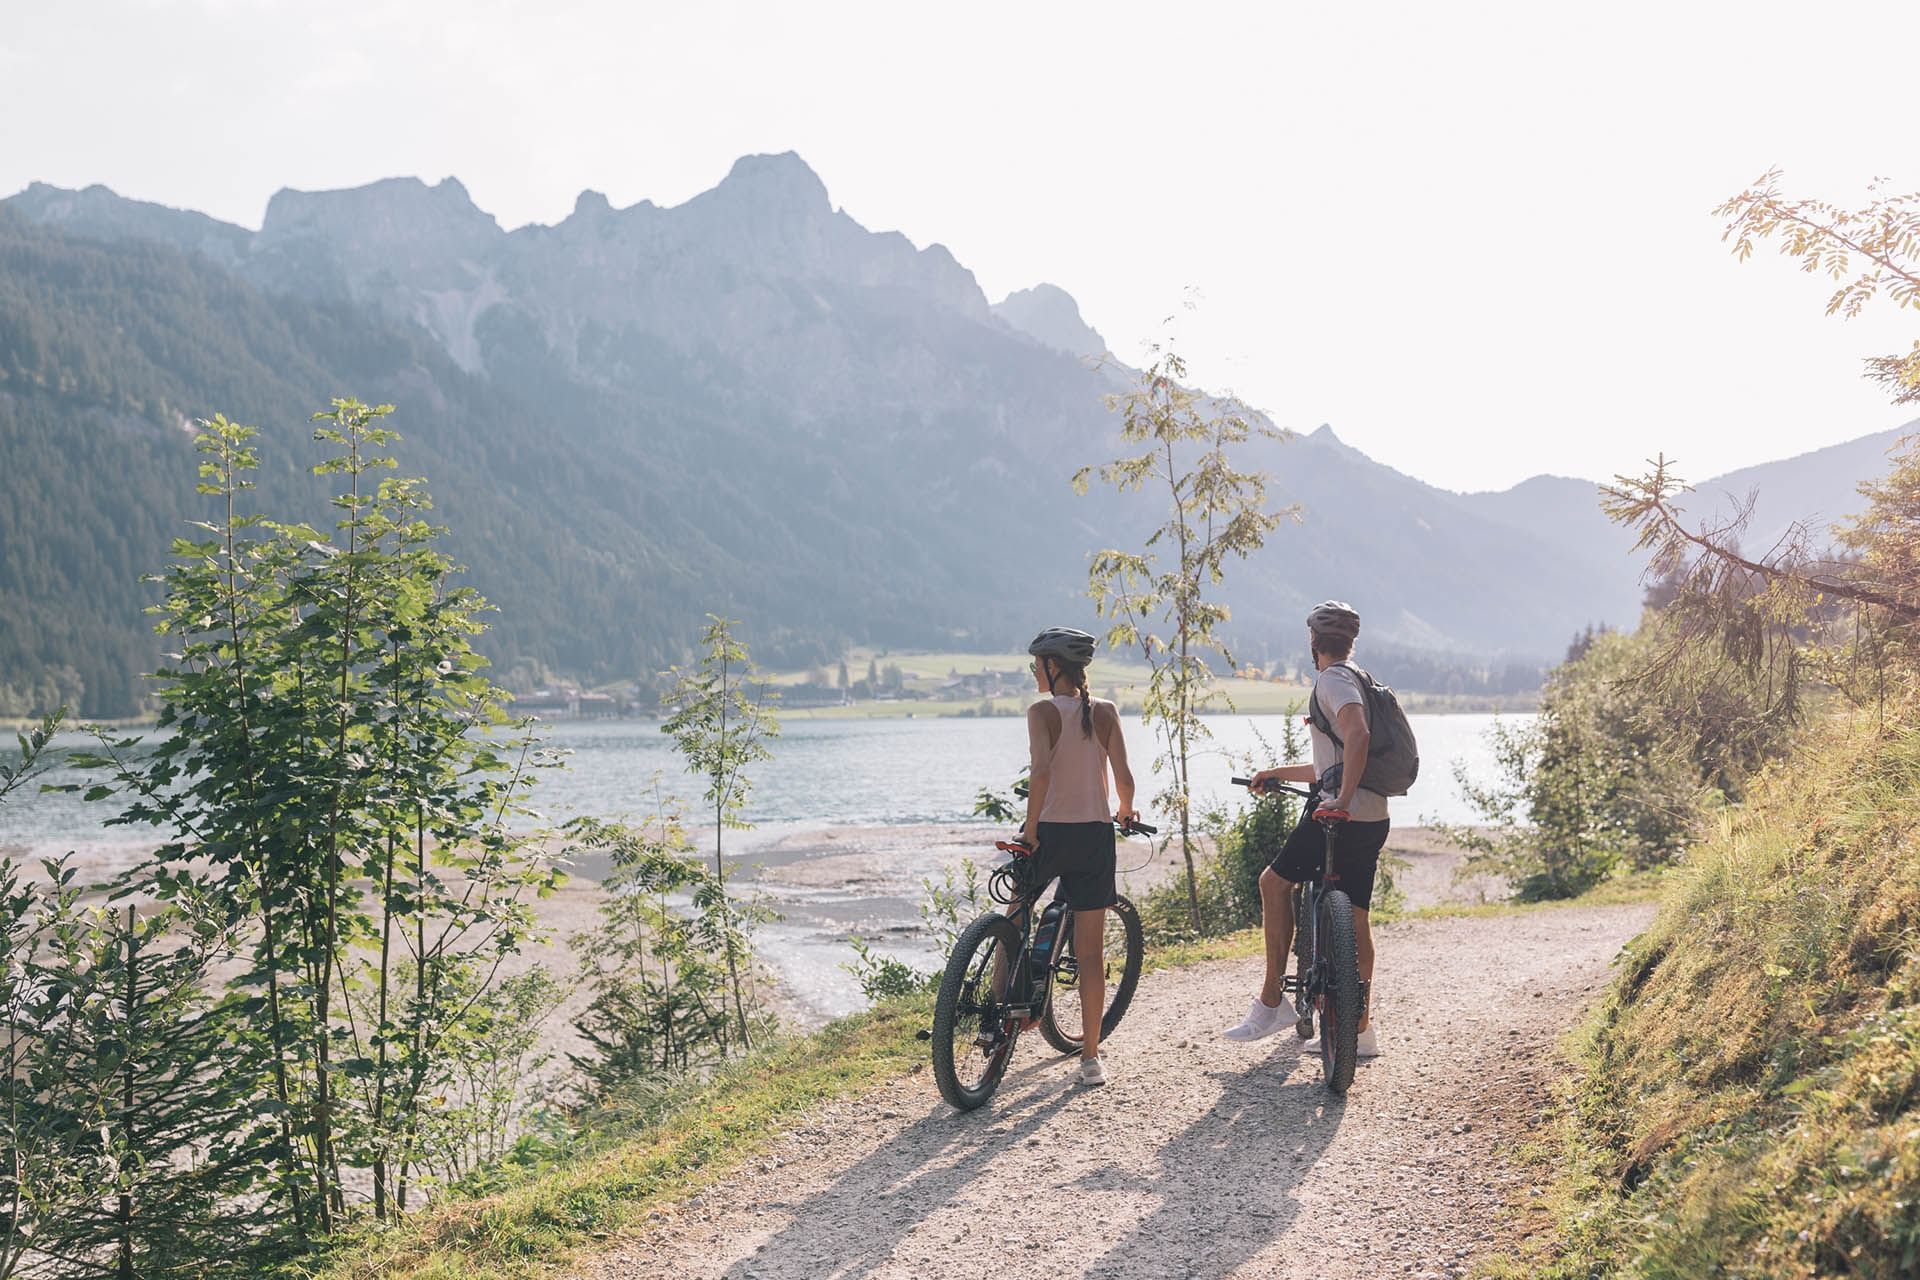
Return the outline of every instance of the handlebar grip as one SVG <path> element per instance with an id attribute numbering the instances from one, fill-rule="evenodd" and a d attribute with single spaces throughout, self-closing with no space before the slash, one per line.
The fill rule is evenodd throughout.
<path id="1" fill-rule="evenodd" d="M 1253 779 L 1249 777 L 1233 776 L 1230 781 L 1234 785 L 1251 788 L 1253 784 Z"/>
<path id="2" fill-rule="evenodd" d="M 1123 832 L 1129 834 L 1140 834 L 1150 836 L 1157 835 L 1157 827 L 1137 821 L 1125 824 L 1122 828 Z"/>

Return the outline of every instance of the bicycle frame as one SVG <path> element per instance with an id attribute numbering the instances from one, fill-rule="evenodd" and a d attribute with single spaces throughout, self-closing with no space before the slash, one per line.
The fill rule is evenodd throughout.
<path id="1" fill-rule="evenodd" d="M 1072 953 L 1074 914 L 1063 890 L 1036 920 L 1034 915 L 1053 876 L 1050 867 L 1036 860 L 1036 850 L 1022 843 L 999 841 L 995 847 L 1013 856 L 993 870 L 988 887 L 998 909 L 975 918 L 956 938 L 936 995 L 933 1026 L 923 1035 L 932 1042 L 933 1075 L 944 1098 L 963 1112 L 982 1106 L 996 1089 L 1021 1032 L 1035 1025 L 1057 1051 L 1064 1054 L 1085 1046 L 1079 1030 L 1058 1026 L 1054 1003 L 1063 984 L 1085 988 L 1081 957 Z M 1139 977 L 1143 940 L 1137 913 L 1123 896 L 1113 903 L 1125 951 L 1118 984 L 1098 1013 L 1102 1035 L 1109 1034 L 1123 1015 Z M 1154 834 L 1151 827 L 1130 823 L 1120 825 L 1123 833 Z M 1075 1022 L 1083 1029 L 1089 1012 L 1084 1006 Z"/>
<path id="2" fill-rule="evenodd" d="M 1304 962 L 1301 971 L 1284 979 L 1283 989 L 1296 995 L 1296 1011 L 1304 1016 L 1318 1009 L 1318 1001 L 1325 995 L 1326 967 L 1320 948 L 1321 941 L 1318 926 L 1320 901 L 1337 877 L 1332 865 L 1336 836 L 1334 824 L 1321 823 L 1325 838 L 1322 867 L 1319 875 L 1296 886 L 1294 892 L 1296 952 Z"/>
<path id="3" fill-rule="evenodd" d="M 989 885 L 992 894 L 1001 875 L 1010 878 L 1006 898 L 993 894 L 1020 935 L 1016 954 L 1004 977 L 997 971 L 994 978 L 995 999 L 1003 1003 L 1005 1018 L 1011 1029 L 999 1051 L 1009 1050 L 1026 1020 L 1042 1017 L 1058 977 L 1069 963 L 1077 970 L 1078 958 L 1064 959 L 1074 915 L 1070 904 L 1057 915 L 1044 984 L 1031 971 L 1036 911 L 1049 881 L 1035 881 L 1037 850 L 1019 842 L 995 841 L 995 849 L 1012 855 L 1011 861 L 997 868 Z M 1136 821 L 1120 826 L 1121 834 L 1157 835 L 1157 828 Z M 1065 901 L 1065 889 L 1056 890 L 1053 902 Z"/>
<path id="4" fill-rule="evenodd" d="M 1019 868 L 1020 878 L 1011 896 L 999 904 L 1006 908 L 1004 915 L 1018 932 L 1019 941 L 1007 974 L 995 974 L 995 998 L 1005 1003 L 1007 1018 L 1014 1020 L 1039 1016 L 1051 992 L 1052 983 L 1051 968 L 1036 1004 L 1033 994 L 1034 977 L 1030 972 L 1034 939 L 1035 911 L 1047 885 L 1031 883 L 1033 865 L 1022 861 L 1034 857 L 1036 852 L 1016 843 L 996 841 L 996 848 L 1014 855 L 1015 861 L 1006 865 Z M 1058 957 L 1061 939 L 1071 915 L 1070 910 L 1061 913 L 1057 920 L 1051 955 Z M 1009 1045 L 1018 1032 L 1017 1028 L 1008 1039 Z M 1019 998 L 1008 999 L 1010 993 Z"/>
<path id="5" fill-rule="evenodd" d="M 1298 972 L 1283 977 L 1283 995 L 1293 994 L 1296 1012 L 1305 1018 L 1318 1010 L 1317 1002 L 1325 995 L 1326 965 L 1321 954 L 1318 923 L 1320 899 L 1338 879 L 1333 864 L 1337 836 L 1335 823 L 1321 822 L 1324 839 L 1322 866 L 1318 875 L 1295 885 L 1293 892 L 1294 924 L 1294 952 L 1299 961 Z M 1303 788 L 1270 782 L 1261 794 L 1285 793 L 1301 798 L 1307 815 L 1311 815 L 1319 799 L 1319 785 Z M 1234 778 L 1235 784 L 1251 786 L 1251 779 Z"/>

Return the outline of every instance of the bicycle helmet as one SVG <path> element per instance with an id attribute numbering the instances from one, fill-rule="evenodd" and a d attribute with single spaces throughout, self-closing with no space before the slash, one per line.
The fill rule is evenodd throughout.
<path id="1" fill-rule="evenodd" d="M 1360 629 L 1360 619 L 1358 613 L 1344 601 L 1328 600 L 1313 607 L 1307 617 L 1307 625 L 1313 634 L 1343 639 L 1350 642 L 1356 639 Z"/>
<path id="2" fill-rule="evenodd" d="M 1073 664 L 1084 665 L 1092 659 L 1098 641 L 1091 634 L 1071 628 L 1053 627 L 1043 631 L 1029 644 L 1028 651 L 1031 656 L 1049 658 Z"/>

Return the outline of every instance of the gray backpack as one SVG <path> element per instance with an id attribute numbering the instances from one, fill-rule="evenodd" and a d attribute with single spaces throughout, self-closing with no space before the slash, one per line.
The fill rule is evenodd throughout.
<path id="1" fill-rule="evenodd" d="M 1417 744 L 1409 722 L 1392 689 L 1374 679 L 1367 671 L 1348 660 L 1333 665 L 1345 666 L 1354 676 L 1365 698 L 1369 732 L 1368 762 L 1359 787 L 1383 796 L 1406 796 L 1417 778 L 1419 767 Z M 1309 717 L 1314 726 L 1344 750 L 1344 744 L 1315 696 L 1309 695 Z"/>

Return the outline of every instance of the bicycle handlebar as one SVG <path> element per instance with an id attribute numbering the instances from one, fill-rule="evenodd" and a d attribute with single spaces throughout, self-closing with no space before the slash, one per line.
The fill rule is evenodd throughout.
<path id="1" fill-rule="evenodd" d="M 1152 836 L 1157 834 L 1157 827 L 1135 820 L 1113 823 L 1121 835 L 1139 835 Z M 1020 841 L 995 841 L 995 848 L 1000 851 L 1022 856 L 1029 856 L 1036 850 Z"/>
<path id="2" fill-rule="evenodd" d="M 1282 792 L 1307 799 L 1312 793 L 1308 790 L 1277 781 L 1269 781 L 1254 794 L 1270 794 Z M 1231 779 L 1231 783 L 1253 790 L 1255 785 L 1253 778 L 1236 776 Z"/>

